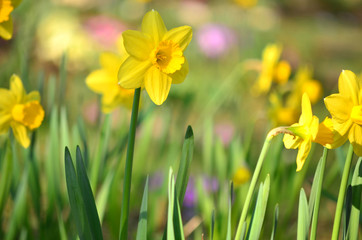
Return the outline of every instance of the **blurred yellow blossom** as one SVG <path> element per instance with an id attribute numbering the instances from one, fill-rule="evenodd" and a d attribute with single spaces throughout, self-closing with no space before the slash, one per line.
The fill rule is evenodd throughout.
<path id="1" fill-rule="evenodd" d="M 44 112 L 43 108 L 40 104 L 40 97 L 39 92 L 33 91 L 26 95 L 26 93 L 20 78 L 16 75 L 13 75 L 10 80 L 10 90 L 1 88 L 0 89 L 1 96 L 0 101 L 0 134 L 6 133 L 11 126 L 15 139 L 26 149 L 30 144 L 30 140 L 28 136 L 29 130 L 33 130 L 39 127 L 43 120 L 44 116 Z"/>
<path id="2" fill-rule="evenodd" d="M 308 155 L 310 151 L 312 142 L 316 142 L 325 145 L 331 144 L 333 138 L 331 126 L 330 122 L 327 118 L 323 123 L 319 124 L 319 119 L 312 114 L 311 104 L 308 95 L 305 93 L 302 98 L 302 113 L 300 117 L 299 122 L 294 124 L 286 128 L 294 134 L 285 134 L 283 140 L 284 144 L 287 149 L 294 149 L 298 148 L 298 153 L 296 161 L 297 163 L 297 171 L 301 170 Z"/>
<path id="3" fill-rule="evenodd" d="M 289 125 L 290 125 L 294 123 L 298 120 L 299 113 L 300 115 L 299 105 L 289 105 L 288 102 L 285 104 L 276 93 L 272 93 L 269 98 L 270 103 L 271 105 L 269 111 L 269 116 L 272 121 L 274 126 Z"/>
<path id="4" fill-rule="evenodd" d="M 157 11 L 151 10 L 144 16 L 142 24 L 142 32 L 138 31 L 128 30 L 123 33 L 124 45 L 126 50 L 130 56 L 125 61 L 121 66 L 118 73 L 119 84 L 123 87 L 129 89 L 139 88 L 144 86 L 151 99 L 155 104 L 160 105 L 166 100 L 170 90 L 171 84 L 175 84 L 183 82 L 188 72 L 189 67 L 183 53 L 190 42 L 192 37 L 192 29 L 188 26 L 184 26 L 167 30 L 161 17 Z"/>
<path id="5" fill-rule="evenodd" d="M 256 83 L 253 87 L 254 93 L 258 94 L 262 94 L 268 92 L 270 88 L 273 81 L 279 84 L 284 84 L 288 81 L 291 71 L 291 67 L 287 61 L 279 61 L 280 56 L 282 51 L 282 46 L 275 44 L 270 44 L 263 50 L 262 59 L 262 67 L 261 72 Z"/>
<path id="6" fill-rule="evenodd" d="M 244 8 L 250 8 L 255 6 L 258 2 L 258 0 L 235 0 L 233 1 L 241 7 Z"/>
<path id="7" fill-rule="evenodd" d="M 250 180 L 251 175 L 250 171 L 247 167 L 243 166 L 240 166 L 236 171 L 232 179 L 233 182 L 235 186 L 241 185 L 245 183 Z"/>
<path id="8" fill-rule="evenodd" d="M 11 12 L 19 5 L 21 1 L 19 0 L 0 0 L 0 35 L 3 39 L 8 40 L 12 38 L 13 30 L 13 25 L 12 21 Z"/>
<path id="9" fill-rule="evenodd" d="M 325 105 L 332 116 L 332 120 L 334 132 L 334 143 L 328 146 L 333 148 L 341 146 L 348 138 L 353 147 L 354 151 L 358 156 L 362 156 L 362 95 L 361 80 L 352 72 L 348 70 L 343 70 L 339 77 L 338 83 L 339 93 L 330 95 L 324 99 Z"/>
<path id="10" fill-rule="evenodd" d="M 119 54 L 109 52 L 105 52 L 100 55 L 100 61 L 101 69 L 96 70 L 92 72 L 87 76 L 86 81 L 87 86 L 92 90 L 97 93 L 102 94 L 102 111 L 106 113 L 110 112 L 120 105 L 123 105 L 130 108 L 132 106 L 133 98 L 134 91 L 129 89 L 125 89 L 121 87 L 118 83 L 118 71 L 121 64 L 125 61 L 128 56 L 124 49 L 123 44 L 123 40 L 120 36 L 117 42 L 118 44 Z"/>

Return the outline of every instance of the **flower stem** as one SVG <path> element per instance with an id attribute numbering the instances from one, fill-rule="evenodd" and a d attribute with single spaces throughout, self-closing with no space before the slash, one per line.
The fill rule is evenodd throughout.
<path id="1" fill-rule="evenodd" d="M 124 180 L 121 213 L 120 227 L 119 240 L 126 240 L 128 237 L 128 226 L 129 208 L 130 194 L 131 184 L 132 170 L 133 160 L 134 148 L 136 128 L 137 123 L 139 104 L 141 88 L 136 88 L 134 94 L 134 98 L 133 102 L 131 119 L 128 139 L 128 143 L 126 159 L 125 173 Z"/>
<path id="2" fill-rule="evenodd" d="M 328 150 L 327 148 L 324 148 L 322 157 L 321 161 L 321 167 L 320 172 L 318 185 L 318 189 L 316 193 L 316 198 L 313 211 L 313 216 L 311 229 L 310 240 L 315 240 L 316 238 L 317 228 L 318 218 L 320 203 L 322 187 L 323 180 L 326 161 Z M 316 179 L 312 180 L 315 181 L 316 181 Z"/>
<path id="3" fill-rule="evenodd" d="M 257 181 L 260 174 L 261 170 L 267 151 L 269 148 L 271 141 L 272 138 L 278 134 L 277 132 L 275 135 L 273 129 L 268 135 L 265 141 L 255 169 L 252 178 L 248 191 L 243 208 L 241 216 L 239 222 L 235 238 L 239 240 L 241 237 L 242 231 L 242 227 L 246 219 L 246 218 L 251 200 Z"/>
<path id="4" fill-rule="evenodd" d="M 354 146 L 350 145 L 345 163 L 341 181 L 340 188 L 338 196 L 337 204 L 334 222 L 333 226 L 332 239 L 332 240 L 336 240 L 339 238 L 340 224 L 341 219 L 343 210 L 343 206 L 345 197 L 348 179 L 349 175 L 349 171 L 350 171 L 353 154 L 353 147 Z"/>

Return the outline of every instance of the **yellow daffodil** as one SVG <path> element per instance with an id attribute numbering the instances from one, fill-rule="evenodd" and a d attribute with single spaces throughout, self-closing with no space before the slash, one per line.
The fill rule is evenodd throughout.
<path id="1" fill-rule="evenodd" d="M 142 32 L 138 31 L 128 30 L 123 33 L 124 45 L 126 50 L 130 56 L 125 61 L 121 66 L 118 73 L 119 84 L 126 89 L 132 89 L 139 88 L 144 86 L 154 104 L 160 105 L 166 100 L 170 90 L 171 84 L 175 84 L 183 82 L 188 72 L 189 67 L 183 53 L 190 42 L 192 37 L 192 30 L 190 26 L 185 26 L 174 28 L 168 31 L 167 30 L 161 17 L 157 11 L 152 10 L 145 15 L 142 22 Z"/>
<path id="2" fill-rule="evenodd" d="M 258 0 L 235 0 L 233 1 L 241 7 L 246 9 L 249 8 L 253 7 L 257 4 Z"/>
<path id="3" fill-rule="evenodd" d="M 250 171 L 247 167 L 243 166 L 241 167 L 239 167 L 235 173 L 232 179 L 235 186 L 237 186 L 241 185 L 245 183 L 250 180 L 251 175 Z"/>
<path id="4" fill-rule="evenodd" d="M 102 94 L 102 111 L 106 113 L 110 112 L 120 105 L 122 105 L 130 108 L 132 106 L 134 91 L 129 89 L 122 88 L 118 83 L 118 71 L 120 66 L 126 59 L 128 55 L 124 49 L 123 44 L 123 40 L 121 36 L 118 41 L 119 54 L 109 52 L 105 52 L 100 55 L 100 64 L 102 68 L 94 71 L 89 74 L 86 79 L 86 83 L 88 87 L 92 90 L 97 93 Z"/>
<path id="5" fill-rule="evenodd" d="M 300 113 L 299 107 L 301 107 L 299 105 L 295 106 L 285 105 L 278 95 L 274 93 L 273 92 L 270 96 L 269 100 L 271 104 L 269 111 L 269 116 L 272 121 L 274 126 L 286 125 L 290 125 L 297 121 Z"/>
<path id="6" fill-rule="evenodd" d="M 275 44 L 269 44 L 264 50 L 262 56 L 262 67 L 261 72 L 257 81 L 252 90 L 257 94 L 262 94 L 268 92 L 270 88 L 273 81 L 279 84 L 284 84 L 288 81 L 291 71 L 290 64 L 286 61 L 279 61 L 280 56 L 282 51 L 282 46 Z"/>
<path id="7" fill-rule="evenodd" d="M 335 131 L 333 144 L 329 146 L 333 148 L 341 146 L 348 138 L 353 147 L 354 151 L 358 156 L 362 156 L 362 82 L 354 73 L 348 70 L 343 70 L 339 77 L 338 83 L 339 93 L 330 95 L 324 99 L 325 104 L 332 117 L 333 127 Z"/>
<path id="8" fill-rule="evenodd" d="M 30 144 L 30 140 L 28 136 L 28 132 L 37 128 L 41 125 L 44 117 L 44 112 L 43 108 L 40 104 L 40 97 L 39 92 L 33 91 L 28 94 L 27 95 L 20 79 L 17 75 L 13 75 L 10 80 L 10 90 L 0 88 L 0 134 L 6 133 L 10 127 L 11 127 L 16 140 L 26 149 Z"/>
<path id="9" fill-rule="evenodd" d="M 11 39 L 13 32 L 13 25 L 12 21 L 11 12 L 18 6 L 21 1 L 19 0 L 0 0 L 0 37 L 7 40 Z"/>

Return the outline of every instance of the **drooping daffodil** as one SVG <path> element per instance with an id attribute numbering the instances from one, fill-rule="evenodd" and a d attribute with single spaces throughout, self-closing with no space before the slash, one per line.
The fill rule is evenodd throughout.
<path id="1" fill-rule="evenodd" d="M 0 0 L 0 35 L 3 39 L 8 40 L 12 38 L 13 32 L 13 24 L 11 14 L 14 9 L 20 4 L 21 0 Z"/>
<path id="2" fill-rule="evenodd" d="M 92 90 L 97 93 L 102 94 L 102 111 L 105 113 L 109 113 L 117 107 L 121 105 L 125 106 L 129 108 L 132 106 L 134 91 L 129 89 L 125 89 L 118 84 L 118 71 L 121 64 L 125 61 L 128 56 L 124 48 L 122 36 L 117 40 L 118 54 L 110 52 L 105 52 L 101 53 L 100 57 L 100 61 L 101 69 L 96 70 L 92 72 L 87 76 L 86 81 L 87 86 Z"/>
<path id="3" fill-rule="evenodd" d="M 183 82 L 188 72 L 189 67 L 183 53 L 189 44 L 192 38 L 192 29 L 188 26 L 177 27 L 167 31 L 164 23 L 161 17 L 157 11 L 151 9 L 144 17 L 142 23 L 142 31 L 127 30 L 123 33 L 124 45 L 129 56 L 121 66 L 118 73 L 119 84 L 124 88 L 129 89 L 134 89 L 144 87 L 151 99 L 155 104 L 160 105 L 166 100 L 170 90 L 171 84 L 177 84 Z"/>
<path id="4" fill-rule="evenodd" d="M 298 152 L 296 161 L 297 165 L 297 171 L 301 170 L 310 151 L 312 142 L 316 142 L 320 144 L 325 146 L 332 143 L 333 139 L 332 127 L 331 127 L 327 118 L 323 123 L 319 124 L 319 119 L 312 114 L 312 110 L 310 101 L 308 96 L 305 92 L 302 97 L 302 112 L 298 123 L 296 123 L 287 128 L 292 134 L 285 134 L 283 140 L 284 144 L 287 149 L 294 149 L 298 148 Z"/>
<path id="5" fill-rule="evenodd" d="M 362 81 L 354 73 L 348 70 L 343 70 L 339 77 L 338 84 L 339 93 L 330 95 L 324 99 L 325 104 L 332 117 L 333 127 L 335 132 L 334 137 L 334 142 L 330 147 L 336 148 L 345 143 L 348 138 L 353 147 L 354 151 L 358 156 L 362 156 Z"/>
<path id="6" fill-rule="evenodd" d="M 39 92 L 33 91 L 28 94 L 27 95 L 21 80 L 17 75 L 13 75 L 10 80 L 10 90 L 6 89 L 0 88 L 0 134 L 6 133 L 11 126 L 15 139 L 26 149 L 30 144 L 30 140 L 28 135 L 29 131 L 33 130 L 39 127 L 43 120 L 44 116 L 44 112 L 43 108 L 40 103 L 40 97 Z"/>

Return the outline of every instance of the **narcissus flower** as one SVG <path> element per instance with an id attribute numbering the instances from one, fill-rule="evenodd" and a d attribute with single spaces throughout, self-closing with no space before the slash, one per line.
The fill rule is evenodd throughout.
<path id="1" fill-rule="evenodd" d="M 312 110 L 310 101 L 308 95 L 304 92 L 302 99 L 302 113 L 298 123 L 294 124 L 286 129 L 294 134 L 285 134 L 283 140 L 284 144 L 287 149 L 294 149 L 298 148 L 298 152 L 296 161 L 297 163 L 297 171 L 301 170 L 310 151 L 312 142 L 316 142 L 322 145 L 326 146 L 332 143 L 333 139 L 332 126 L 330 121 L 331 120 L 327 118 L 323 123 L 319 124 L 319 119 L 312 114 Z"/>
<path id="2" fill-rule="evenodd" d="M 237 186 L 241 185 L 245 183 L 250 180 L 251 175 L 250 171 L 247 167 L 243 166 L 242 166 L 238 168 L 234 174 L 233 178 L 232 179 L 235 186 Z"/>
<path id="3" fill-rule="evenodd" d="M 291 72 L 291 68 L 288 62 L 284 60 L 283 61 L 279 61 L 280 56 L 282 51 L 282 47 L 276 44 L 270 44 L 263 50 L 262 59 L 262 67 L 261 72 L 257 81 L 252 90 L 257 94 L 262 94 L 268 92 L 270 88 L 273 81 L 279 84 L 285 84 L 288 80 Z"/>
<path id="4" fill-rule="evenodd" d="M 11 126 L 15 139 L 26 149 L 30 144 L 30 140 L 28 136 L 28 132 L 37 128 L 41 125 L 44 117 L 44 112 L 43 108 L 40 104 L 40 97 L 39 92 L 33 91 L 28 94 L 27 95 L 20 79 L 17 75 L 13 75 L 10 80 L 10 90 L 0 88 L 0 134 L 6 133 Z"/>
<path id="5" fill-rule="evenodd" d="M 341 146 L 348 138 L 353 147 L 354 151 L 358 156 L 362 156 L 362 82 L 354 73 L 348 70 L 343 70 L 339 77 L 338 83 L 339 93 L 330 95 L 324 99 L 325 104 L 332 117 L 333 127 L 335 132 L 334 137 L 334 143 L 330 146 L 334 148 Z"/>
<path id="6" fill-rule="evenodd" d="M 13 25 L 12 21 L 11 12 L 18 6 L 21 1 L 22 0 L 0 0 L 0 37 L 7 40 L 11 39 L 13 32 Z"/>
<path id="7" fill-rule="evenodd" d="M 167 30 L 161 17 L 157 11 L 152 10 L 145 15 L 142 22 L 142 32 L 138 31 L 128 30 L 123 32 L 124 46 L 129 56 L 121 66 L 118 73 L 119 84 L 126 89 L 136 89 L 144 86 L 154 104 L 160 105 L 166 100 L 170 90 L 171 84 L 175 84 L 183 82 L 188 72 L 189 67 L 183 53 L 192 39 L 192 30 L 190 26 L 185 26 L 174 28 L 168 31 Z"/>
<path id="8" fill-rule="evenodd" d="M 86 83 L 88 87 L 92 90 L 97 93 L 102 94 L 102 112 L 109 113 L 117 107 L 121 105 L 125 106 L 130 108 L 132 106 L 134 91 L 129 89 L 122 88 L 118 83 L 118 77 L 117 77 L 119 68 L 129 55 L 125 51 L 123 45 L 123 40 L 121 36 L 117 42 L 119 54 L 109 52 L 105 52 L 100 55 L 100 64 L 102 68 L 94 71 L 89 74 L 86 79 Z"/>

